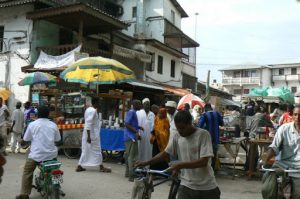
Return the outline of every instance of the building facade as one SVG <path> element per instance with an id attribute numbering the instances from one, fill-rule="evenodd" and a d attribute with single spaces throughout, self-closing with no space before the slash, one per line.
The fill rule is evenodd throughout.
<path id="1" fill-rule="evenodd" d="M 254 65 L 250 66 L 234 66 L 226 68 L 220 70 L 222 73 L 222 84 L 224 90 L 237 96 L 235 99 L 239 100 L 241 95 L 242 96 L 249 93 L 252 88 L 272 87 L 275 88 L 283 87 L 289 89 L 293 93 L 299 92 L 300 80 L 300 63 L 289 63 L 285 64 L 278 64 L 263 66 Z"/>
<path id="2" fill-rule="evenodd" d="M 153 82 L 165 85 L 188 88 L 196 92 L 196 85 L 197 81 L 196 74 L 195 58 L 196 48 L 200 45 L 181 31 L 181 17 L 189 17 L 176 0 L 158 0 L 148 1 L 138 0 L 118 1 L 102 0 L 104 1 L 86 0 L 15 0 L 0 2 L 0 86 L 9 88 L 17 96 L 12 98 L 12 105 L 16 101 L 28 101 L 29 88 L 18 86 L 17 82 L 25 76 L 21 71 L 21 67 L 27 65 L 32 67 L 38 57 L 41 50 L 51 55 L 61 55 L 82 44 L 81 52 L 94 56 L 102 56 L 116 59 L 128 66 L 134 71 L 138 80 Z"/>

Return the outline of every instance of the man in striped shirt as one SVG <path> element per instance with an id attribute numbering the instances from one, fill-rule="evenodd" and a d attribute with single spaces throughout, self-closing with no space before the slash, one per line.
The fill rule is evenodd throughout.
<path id="1" fill-rule="evenodd" d="M 211 104 L 206 104 L 204 107 L 205 113 L 201 115 L 201 116 L 198 123 L 198 127 L 201 128 L 205 129 L 210 133 L 212 142 L 213 148 L 214 157 L 212 161 L 212 166 L 214 169 L 217 152 L 219 141 L 219 126 L 224 126 L 223 118 L 217 111 L 213 111 Z"/>

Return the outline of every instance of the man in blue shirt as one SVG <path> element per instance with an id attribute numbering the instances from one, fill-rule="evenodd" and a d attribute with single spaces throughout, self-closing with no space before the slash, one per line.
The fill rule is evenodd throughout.
<path id="1" fill-rule="evenodd" d="M 134 174 L 133 170 L 135 162 L 138 158 L 138 145 L 137 140 L 141 138 L 140 137 L 138 130 L 141 129 L 138 124 L 138 120 L 136 112 L 138 110 L 141 108 L 141 102 L 138 100 L 133 100 L 132 103 L 132 109 L 129 110 L 126 115 L 125 119 L 125 123 L 124 138 L 125 145 L 126 161 L 126 170 L 125 177 L 129 177 L 129 181 L 133 182 L 134 178 Z"/>
<path id="2" fill-rule="evenodd" d="M 222 117 L 217 111 L 213 111 L 211 104 L 207 104 L 204 106 L 205 112 L 205 113 L 201 115 L 200 119 L 199 120 L 198 127 L 206 129 L 210 134 L 212 139 L 213 150 L 214 156 L 212 163 L 213 169 L 215 165 L 216 154 L 217 156 L 217 150 L 219 142 L 219 126 L 224 126 L 223 118 Z"/>

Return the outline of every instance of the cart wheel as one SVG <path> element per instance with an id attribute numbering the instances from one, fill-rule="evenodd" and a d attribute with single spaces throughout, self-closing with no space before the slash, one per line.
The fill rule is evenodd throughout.
<path id="1" fill-rule="evenodd" d="M 80 150 L 81 143 L 81 139 L 77 136 L 71 135 L 69 135 L 65 137 L 63 142 L 64 144 L 62 145 L 66 146 L 66 148 L 63 148 L 64 153 L 68 158 L 73 159 L 79 158 L 81 154 L 81 148 Z M 69 146 L 74 146 L 74 148 L 72 147 L 67 147 Z"/>

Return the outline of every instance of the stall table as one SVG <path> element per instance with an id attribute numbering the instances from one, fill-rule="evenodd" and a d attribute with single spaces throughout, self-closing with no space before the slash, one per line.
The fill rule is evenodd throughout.
<path id="1" fill-rule="evenodd" d="M 259 158 L 262 159 L 262 156 L 264 152 L 264 148 L 265 146 L 269 146 L 272 142 L 272 140 L 266 139 L 253 139 L 249 140 L 249 142 L 250 147 L 249 148 L 249 166 L 248 177 L 251 178 L 255 173 L 254 174 L 255 168 L 255 163 L 256 159 L 257 149 L 254 148 L 258 146 L 260 149 L 260 151 Z"/>
<path id="2" fill-rule="evenodd" d="M 227 140 L 220 140 L 220 143 L 225 146 L 224 147 L 226 150 L 234 160 L 233 167 L 233 179 L 234 179 L 236 172 L 236 160 L 239 153 L 240 146 L 246 146 L 247 138 L 245 137 L 237 137 L 239 138 L 235 138 L 225 141 Z M 234 146 L 234 149 L 232 149 L 232 146 Z"/>

